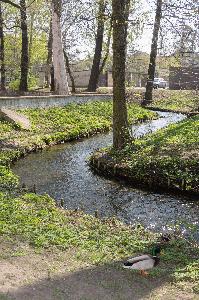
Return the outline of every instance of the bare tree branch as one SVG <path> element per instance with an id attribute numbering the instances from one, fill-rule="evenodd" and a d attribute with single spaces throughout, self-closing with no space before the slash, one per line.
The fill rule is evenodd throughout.
<path id="1" fill-rule="evenodd" d="M 16 3 L 11 1 L 12 0 L 0 0 L 0 2 L 1 2 L 9 4 L 18 9 L 21 9 L 21 6 L 17 4 Z"/>

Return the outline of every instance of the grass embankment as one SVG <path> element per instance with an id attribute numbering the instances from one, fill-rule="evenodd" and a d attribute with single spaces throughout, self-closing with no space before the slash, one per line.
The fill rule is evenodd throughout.
<path id="1" fill-rule="evenodd" d="M 153 100 L 152 104 L 148 105 L 149 107 L 158 109 L 185 113 L 198 112 L 199 112 L 199 95 L 198 91 L 192 90 L 173 90 L 165 89 L 167 90 L 160 89 L 156 89 L 154 90 L 153 91 Z M 139 90 L 129 90 L 128 94 L 128 98 L 130 102 L 134 102 L 135 101 L 139 103 L 143 100 L 144 96 L 144 92 Z"/>
<path id="2" fill-rule="evenodd" d="M 17 190 L 18 180 L 8 167 L 12 161 L 28 151 L 47 145 L 88 135 L 100 131 L 110 130 L 111 126 L 111 104 L 98 102 L 79 106 L 72 105 L 64 108 L 40 109 L 26 110 L 22 112 L 29 116 L 33 124 L 32 131 L 28 133 L 1 121 L 0 132 L 2 143 L 2 149 L 0 153 L 0 202 L 0 225 L 1 245 L 0 254 L 1 260 L 10 262 L 11 258 L 17 257 L 17 271 L 21 267 L 18 257 L 28 257 L 28 260 L 35 259 L 19 244 L 27 242 L 36 250 L 38 256 L 40 255 L 37 249 L 45 253 L 49 249 L 60 249 L 59 257 L 63 255 L 61 250 L 71 250 L 74 254 L 73 258 L 80 266 L 85 262 L 86 266 L 99 265 L 105 265 L 109 268 L 113 261 L 117 261 L 127 256 L 145 251 L 150 252 L 152 245 L 157 241 L 157 235 L 147 232 L 141 227 L 132 228 L 121 223 L 115 219 L 109 220 L 100 220 L 81 212 L 67 211 L 56 207 L 54 200 L 46 196 L 40 196 Z M 170 282 L 176 282 L 191 290 L 198 291 L 197 283 L 199 278 L 197 261 L 198 249 L 192 247 L 187 241 L 173 239 L 165 250 L 160 266 L 151 272 L 151 276 L 161 278 L 161 285 Z M 154 117 L 154 114 L 133 105 L 129 109 L 131 122 Z M 145 286 L 145 282 L 141 279 L 140 290 Z M 3 278 L 4 284 L 12 279 Z M 114 273 L 121 273 L 117 266 Z M 8 243 L 13 246 L 8 249 Z M 56 270 L 52 275 L 56 277 Z M 8 268 L 12 269 L 8 262 Z M 37 281 L 38 272 L 35 276 Z M 24 276 L 24 281 L 28 275 Z"/>
<path id="3" fill-rule="evenodd" d="M 199 92 L 196 90 L 184 90 L 154 89 L 153 92 L 153 103 L 149 105 L 149 107 L 161 109 L 166 110 L 172 110 L 172 111 L 188 113 L 193 112 L 199 112 Z M 135 102 L 140 104 L 144 98 L 145 90 L 144 88 L 127 88 L 127 101 L 136 103 Z M 101 93 L 111 93 L 113 92 L 111 88 L 100 88 L 97 90 Z"/>
<path id="4" fill-rule="evenodd" d="M 154 93 L 154 100 L 152 105 L 150 105 L 150 106 L 168 110 L 178 111 L 186 113 L 195 112 L 199 112 L 199 95 L 198 91 L 190 90 L 155 90 Z"/>
<path id="5" fill-rule="evenodd" d="M 112 104 L 109 102 L 94 102 L 82 105 L 70 105 L 63 108 L 35 109 L 22 110 L 21 112 L 30 118 L 32 125 L 32 130 L 28 132 L 0 120 L 1 151 L 0 154 L 0 189 L 3 193 L 1 195 L 1 227 L 0 232 L 3 234 L 19 235 L 29 240 L 35 245 L 40 246 L 60 245 L 66 247 L 72 243 L 76 246 L 77 240 L 77 236 L 81 241 L 78 231 L 76 233 L 76 225 L 72 226 L 65 214 L 65 215 L 55 208 L 54 202 L 46 197 L 38 197 L 31 195 L 22 196 L 15 200 L 14 194 L 19 193 L 18 186 L 18 178 L 14 175 L 10 169 L 10 163 L 21 156 L 33 150 L 39 149 L 49 145 L 82 137 L 99 132 L 107 131 L 111 129 L 112 111 Z M 134 105 L 129 105 L 129 122 L 134 123 L 147 119 L 155 118 L 157 116 L 153 113 Z M 89 243 L 89 237 L 84 232 L 85 243 Z M 66 224 L 63 230 L 56 225 Z M 39 234 L 41 228 L 46 222 L 46 226 L 42 227 L 43 233 Z M 46 231 L 48 238 L 44 238 L 44 231 Z M 86 216 L 79 218 L 81 228 L 81 218 L 88 218 Z M 88 225 L 88 228 L 92 227 L 92 225 Z M 83 231 L 84 225 L 82 227 Z"/>
<path id="6" fill-rule="evenodd" d="M 70 249 L 73 253 L 73 259 L 80 263 L 79 265 L 86 262 L 87 266 L 97 265 L 110 265 L 133 254 L 145 252 L 150 253 L 152 246 L 157 242 L 157 235 L 148 232 L 139 226 L 132 228 L 123 224 L 115 219 L 100 220 L 80 212 L 61 210 L 56 207 L 54 201 L 47 196 L 40 196 L 33 194 L 28 194 L 15 198 L 0 194 L 0 201 L 1 208 L 0 215 L 0 235 L 10 242 L 16 243 L 16 237 L 22 241 L 26 241 L 36 249 L 46 249 L 54 247 L 60 249 L 60 251 Z M 198 249 L 192 247 L 187 241 L 180 239 L 174 239 L 164 248 L 164 253 L 161 257 L 161 262 L 159 266 L 150 272 L 152 278 L 157 278 L 161 280 L 161 284 L 171 282 L 191 291 L 198 292 L 198 281 L 199 277 L 198 262 Z M 9 252 L 5 252 L 5 247 L 0 254 L 1 259 L 28 255 L 20 245 Z M 117 268 L 121 263 L 115 269 L 116 274 L 121 271 Z M 140 279 L 141 285 L 143 284 L 142 279 Z"/>
<path id="7" fill-rule="evenodd" d="M 199 194 L 199 142 L 198 138 L 199 126 L 199 117 L 194 117 L 175 124 L 171 125 L 164 129 L 152 134 L 148 135 L 143 138 L 135 140 L 122 151 L 116 153 L 113 149 L 103 150 L 95 153 L 91 160 L 93 160 L 94 165 L 101 163 L 102 165 L 102 170 L 106 165 L 106 171 L 117 176 L 123 176 L 127 178 L 132 182 L 155 188 L 159 187 L 169 189 L 176 189 L 182 191 L 187 191 Z"/>
<path id="8" fill-rule="evenodd" d="M 20 110 L 20 112 L 28 116 L 32 124 L 32 128 L 29 133 L 6 122 L 0 121 L 0 166 L 1 174 L 4 174 L 9 178 L 9 175 L 12 179 L 12 174 L 4 167 L 9 165 L 12 161 L 32 151 L 44 148 L 48 145 L 51 145 L 65 141 L 68 141 L 95 134 L 98 132 L 102 132 L 109 131 L 112 126 L 112 106 L 111 102 L 94 102 L 82 105 L 78 105 L 72 104 L 62 108 L 34 109 Z M 129 123 L 135 123 L 156 117 L 154 113 L 141 108 L 137 105 L 132 104 L 128 106 L 129 116 Z M 0 177 L 0 183 L 2 180 L 6 186 L 7 179 L 4 175 Z"/>

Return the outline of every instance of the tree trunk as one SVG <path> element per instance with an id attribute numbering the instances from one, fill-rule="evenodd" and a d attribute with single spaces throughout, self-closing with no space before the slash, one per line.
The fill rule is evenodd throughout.
<path id="1" fill-rule="evenodd" d="M 55 82 L 54 71 L 54 67 L 52 64 L 50 71 L 51 82 L 50 87 L 51 85 L 51 90 L 49 91 L 54 92 L 55 92 Z"/>
<path id="2" fill-rule="evenodd" d="M 106 50 L 102 63 L 100 67 L 99 73 L 100 75 L 103 71 L 106 64 L 106 62 L 109 56 L 110 47 L 112 32 L 112 19 L 111 17 L 110 27 L 109 29 L 107 42 L 106 46 Z"/>
<path id="3" fill-rule="evenodd" d="M 20 7 L 21 21 L 22 39 L 22 43 L 21 62 L 21 74 L 19 90 L 23 92 L 24 92 L 28 90 L 28 71 L 29 67 L 28 44 L 29 46 L 28 37 L 27 21 L 26 8 L 26 1 L 24 0 L 20 0 Z"/>
<path id="4" fill-rule="evenodd" d="M 152 42 L 151 46 L 150 61 L 148 71 L 148 77 L 144 102 L 143 100 L 142 105 L 146 105 L 151 103 L 153 98 L 153 83 L 155 75 L 156 61 L 157 54 L 158 38 L 159 31 L 160 27 L 160 23 L 162 15 L 162 6 L 163 0 L 157 0 L 156 9 L 156 13 L 154 25 Z"/>
<path id="5" fill-rule="evenodd" d="M 54 78 L 55 84 L 55 93 L 65 95 L 69 94 L 69 90 L 66 71 L 64 59 L 63 49 L 62 42 L 60 21 L 61 15 L 61 0 L 53 0 L 52 3 L 52 32 L 53 40 L 52 44 L 53 54 Z"/>
<path id="6" fill-rule="evenodd" d="M 34 21 L 35 16 L 34 11 L 32 14 L 31 12 L 30 19 L 30 23 L 29 38 L 29 64 L 31 64 L 32 49 L 33 43 L 33 37 Z"/>
<path id="7" fill-rule="evenodd" d="M 2 91 L 5 91 L 6 89 L 6 82 L 5 69 L 4 52 L 4 37 L 3 24 L 2 7 L 0 2 L 0 54 L 1 70 L 1 82 L 0 86 Z"/>
<path id="8" fill-rule="evenodd" d="M 99 0 L 99 4 L 98 21 L 97 33 L 96 37 L 96 41 L 95 52 L 92 66 L 90 78 L 88 86 L 88 91 L 90 92 L 94 92 L 96 91 L 100 73 L 100 64 L 102 53 L 103 40 L 104 32 L 104 16 L 106 5 L 106 1 L 104 0 Z"/>
<path id="9" fill-rule="evenodd" d="M 48 47 L 48 53 L 46 65 L 45 76 L 46 87 L 49 88 L 51 84 L 52 80 L 51 79 L 51 75 L 52 59 L 52 19 L 50 22 L 50 28 L 48 42 L 47 49 Z M 51 85 L 51 91 L 54 91 L 52 87 Z"/>
<path id="10" fill-rule="evenodd" d="M 71 81 L 72 87 L 72 93 L 75 93 L 76 91 L 75 85 L 75 81 L 72 73 L 71 70 L 69 61 L 68 56 L 65 50 L 64 51 L 64 55 L 66 66 L 66 70 L 68 73 Z"/>
<path id="11" fill-rule="evenodd" d="M 125 68 L 126 58 L 127 38 L 128 18 L 129 12 L 130 0 L 112 0 L 113 29 L 113 147 L 118 150 L 123 149 L 129 141 L 130 136 L 128 127 L 127 110 L 125 91 Z"/>

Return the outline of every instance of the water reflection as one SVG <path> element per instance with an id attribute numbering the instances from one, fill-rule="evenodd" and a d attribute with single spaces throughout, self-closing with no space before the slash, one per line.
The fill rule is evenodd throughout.
<path id="1" fill-rule="evenodd" d="M 199 214 L 198 203 L 189 200 L 174 196 L 143 191 L 135 188 L 128 187 L 123 183 L 105 179 L 93 174 L 89 168 L 86 161 L 87 157 L 96 149 L 111 145 L 112 141 L 112 133 L 108 134 L 102 134 L 80 141 L 73 142 L 53 147 L 40 153 L 31 154 L 24 159 L 17 162 L 13 169 L 16 174 L 20 176 L 22 182 L 29 186 L 35 184 L 39 193 L 47 193 L 57 200 L 64 199 L 65 208 L 72 209 L 80 208 L 91 214 L 98 210 L 100 217 L 108 217 L 114 215 L 128 223 L 132 223 L 141 222 L 145 227 L 157 230 L 164 230 L 181 221 L 185 224 L 190 222 L 198 225 Z M 150 122 L 150 124 L 142 124 L 133 127 L 133 131 L 139 136 L 147 132 L 153 131 L 165 126 L 167 124 L 184 118 L 184 116 L 170 113 L 160 113 L 161 117 L 160 119 Z"/>

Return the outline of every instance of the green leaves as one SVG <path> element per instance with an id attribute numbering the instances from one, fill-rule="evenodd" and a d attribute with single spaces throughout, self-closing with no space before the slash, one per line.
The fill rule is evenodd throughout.
<path id="1" fill-rule="evenodd" d="M 154 107 L 158 107 L 164 109 L 168 109 L 178 111 L 188 112 L 193 111 L 197 111 L 198 110 L 199 102 L 197 91 L 191 90 L 192 91 L 184 90 L 177 91 L 173 90 L 168 90 L 164 91 L 155 91 L 154 95 L 155 99 L 155 100 L 153 104 Z"/>
<path id="2" fill-rule="evenodd" d="M 116 153 L 111 149 L 106 151 L 102 150 L 103 155 L 106 154 L 113 159 L 112 161 L 116 160 L 119 168 L 121 167 L 123 174 L 126 173 L 129 178 L 138 182 L 142 182 L 143 184 L 156 187 L 156 186 L 160 186 L 164 188 L 171 188 L 190 191 L 197 193 L 199 192 L 199 161 L 198 150 L 199 144 L 198 140 L 199 124 L 199 117 L 194 117 L 185 120 L 177 124 L 171 125 L 164 129 L 148 135 L 143 138 L 135 140 L 122 151 Z"/>
<path id="3" fill-rule="evenodd" d="M 18 177 L 11 172 L 7 167 L 3 166 L 0 165 L 0 191 L 13 191 L 11 190 L 18 186 Z"/>

